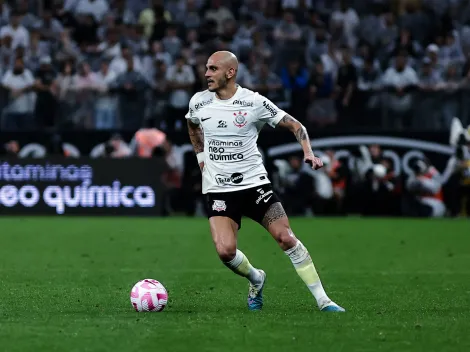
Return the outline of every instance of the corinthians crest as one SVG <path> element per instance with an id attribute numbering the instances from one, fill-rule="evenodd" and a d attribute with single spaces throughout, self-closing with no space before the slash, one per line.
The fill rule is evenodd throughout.
<path id="1" fill-rule="evenodd" d="M 235 118 L 234 125 L 240 128 L 244 127 L 247 123 L 246 118 L 247 113 L 245 112 L 239 111 L 238 113 L 234 113 Z"/>

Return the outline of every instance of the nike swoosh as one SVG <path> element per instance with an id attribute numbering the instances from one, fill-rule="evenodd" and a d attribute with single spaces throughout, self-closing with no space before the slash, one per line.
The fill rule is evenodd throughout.
<path id="1" fill-rule="evenodd" d="M 264 202 L 267 203 L 272 196 L 267 197 L 269 198 L 264 199 Z"/>
<path id="2" fill-rule="evenodd" d="M 203 122 L 207 120 L 213 118 L 211 117 L 207 118 L 202 118 L 201 121 Z"/>

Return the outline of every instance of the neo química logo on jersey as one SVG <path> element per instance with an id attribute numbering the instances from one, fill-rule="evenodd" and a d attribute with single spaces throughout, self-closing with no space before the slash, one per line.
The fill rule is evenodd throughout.
<path id="1" fill-rule="evenodd" d="M 208 144 L 209 144 L 208 152 L 209 154 L 209 159 L 213 161 L 234 161 L 232 162 L 242 161 L 244 158 L 244 154 L 233 150 L 244 145 L 242 141 L 229 141 L 209 140 Z"/>
<path id="2" fill-rule="evenodd" d="M 123 164 L 118 168 L 115 162 L 101 160 L 86 164 L 62 164 L 41 162 L 37 164 L 13 163 L 5 162 L 0 165 L 0 207 L 14 209 L 20 208 L 33 210 L 38 209 L 48 209 L 57 214 L 66 214 L 71 211 L 93 213 L 93 210 L 99 209 L 101 213 L 112 212 L 119 208 L 121 214 L 127 210 L 147 208 L 152 208 L 156 205 L 154 188 L 143 180 L 139 179 L 139 170 L 133 169 Z"/>

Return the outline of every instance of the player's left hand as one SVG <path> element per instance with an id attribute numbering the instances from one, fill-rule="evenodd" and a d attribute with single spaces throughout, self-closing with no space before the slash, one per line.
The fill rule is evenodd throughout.
<path id="1" fill-rule="evenodd" d="M 305 155 L 304 158 L 304 162 L 310 164 L 310 165 L 314 170 L 321 169 L 319 168 L 323 167 L 323 163 L 321 159 L 312 154 L 310 155 Z"/>

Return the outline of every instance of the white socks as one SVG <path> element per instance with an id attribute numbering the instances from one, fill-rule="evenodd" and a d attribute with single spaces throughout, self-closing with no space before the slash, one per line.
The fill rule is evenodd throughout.
<path id="1" fill-rule="evenodd" d="M 321 308 L 326 305 L 331 301 L 324 290 L 317 272 L 309 254 L 307 250 L 299 240 L 295 246 L 285 251 L 285 253 L 291 260 L 298 274 L 307 286 L 316 300 L 319 307 Z"/>
<path id="2" fill-rule="evenodd" d="M 246 277 L 252 284 L 256 286 L 260 286 L 263 282 L 263 278 L 259 271 L 251 265 L 246 256 L 241 251 L 237 249 L 235 257 L 229 262 L 224 262 L 224 264 L 234 272 L 241 276 Z"/>

